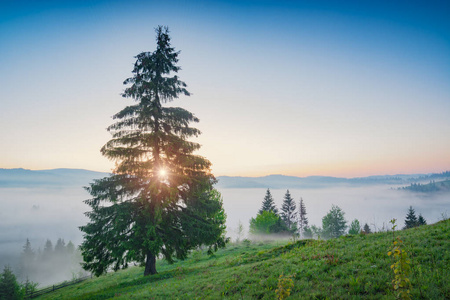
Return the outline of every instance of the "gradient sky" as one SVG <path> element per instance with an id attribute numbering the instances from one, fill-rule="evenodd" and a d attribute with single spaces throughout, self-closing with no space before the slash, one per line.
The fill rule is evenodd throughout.
<path id="1" fill-rule="evenodd" d="M 450 1 L 21 1 L 0 1 L 0 80 L 1 84 L 0 131 L 0 168 L 26 168 L 30 169 L 79 168 L 108 172 L 115 166 L 98 152 L 111 136 L 104 129 L 112 123 L 111 115 L 132 102 L 121 97 L 123 79 L 130 77 L 135 54 L 156 49 L 154 27 L 161 25 L 170 26 L 173 47 L 181 51 L 179 65 L 183 68 L 179 75 L 193 95 L 175 100 L 172 104 L 186 108 L 200 118 L 199 128 L 203 133 L 198 140 L 203 146 L 199 153 L 212 161 L 214 175 L 257 176 L 275 174 L 303 176 L 326 175 L 349 177 L 384 174 L 441 172 L 450 168 Z"/>

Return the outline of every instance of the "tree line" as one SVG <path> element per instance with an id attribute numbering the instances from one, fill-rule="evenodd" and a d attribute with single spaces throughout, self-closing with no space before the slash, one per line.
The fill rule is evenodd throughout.
<path id="1" fill-rule="evenodd" d="M 438 192 L 449 191 L 450 189 L 450 180 L 448 179 L 446 180 L 437 182 L 433 180 L 431 181 L 427 184 L 416 183 L 412 183 L 408 186 L 400 188 L 400 189 L 407 190 L 415 192 L 427 193 Z"/>
<path id="2" fill-rule="evenodd" d="M 27 239 L 24 245 L 17 264 L 14 269 L 8 265 L 4 266 L 3 271 L 0 276 L 0 299 L 22 299 L 26 293 L 35 290 L 39 282 L 61 281 L 65 278 L 71 278 L 84 275 L 79 263 L 82 261 L 80 252 L 76 249 L 75 245 L 70 241 L 66 244 L 63 238 L 58 238 L 54 247 L 51 240 L 47 239 L 43 249 L 34 250 L 29 239 Z"/>
<path id="3" fill-rule="evenodd" d="M 71 278 L 81 275 L 82 271 L 79 263 L 82 261 L 80 252 L 76 248 L 74 244 L 70 241 L 66 244 L 63 238 L 58 238 L 54 246 L 50 239 L 47 239 L 42 251 L 40 247 L 36 252 L 32 247 L 31 242 L 27 239 L 21 252 L 17 272 L 19 280 L 24 280 L 28 279 L 32 281 L 40 282 L 44 279 L 55 278 L 61 280 L 61 278 Z"/>
<path id="4" fill-rule="evenodd" d="M 302 197 L 297 206 L 288 189 L 284 196 L 280 212 L 276 206 L 269 188 L 266 193 L 262 202 L 262 205 L 256 217 L 250 220 L 250 234 L 275 234 L 288 235 L 303 238 L 321 237 L 326 239 L 331 238 L 336 238 L 345 234 L 357 234 L 361 233 L 366 234 L 372 233 L 370 226 L 366 223 L 362 226 L 358 219 L 354 219 L 349 226 L 345 218 L 345 213 L 338 205 L 333 205 L 329 211 L 322 219 L 322 226 L 310 225 L 307 217 L 306 206 Z M 414 209 L 410 207 L 406 216 L 404 229 L 428 224 L 421 214 L 417 218 Z"/>

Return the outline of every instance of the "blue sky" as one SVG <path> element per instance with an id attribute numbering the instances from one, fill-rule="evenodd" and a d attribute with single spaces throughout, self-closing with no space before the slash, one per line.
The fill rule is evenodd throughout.
<path id="1" fill-rule="evenodd" d="M 114 1 L 11 1 L 0 3 L 0 77 L 2 88 L 0 119 L 2 146 L 0 167 L 42 169 L 65 167 L 108 171 L 115 166 L 100 155 L 99 149 L 110 137 L 105 128 L 112 123 L 111 116 L 129 103 L 120 96 L 123 80 L 130 76 L 135 55 L 142 51 L 154 51 L 154 28 L 158 25 L 170 26 L 173 47 L 180 51 L 180 77 L 187 83 L 192 96 L 175 100 L 172 105 L 185 107 L 200 118 L 199 129 L 204 133 L 198 140 L 203 146 L 199 153 L 212 161 L 214 174 L 252 176 L 272 174 L 356 176 L 424 172 L 439 172 L 450 169 L 450 6 L 448 1 Z"/>

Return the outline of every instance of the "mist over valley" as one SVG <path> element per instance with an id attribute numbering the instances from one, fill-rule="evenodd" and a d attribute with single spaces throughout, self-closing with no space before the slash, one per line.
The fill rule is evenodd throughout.
<path id="1" fill-rule="evenodd" d="M 438 181 L 448 179 L 448 173 L 444 173 L 439 176 L 428 174 L 398 175 L 390 176 L 375 176 L 360 178 L 342 178 L 317 176 L 304 178 L 289 176 L 275 175 L 260 177 L 218 177 L 216 188 L 222 193 L 224 206 L 227 216 L 227 235 L 234 239 L 239 221 L 243 224 L 247 237 L 250 218 L 255 217 L 260 207 L 267 188 L 270 188 L 276 204 L 280 208 L 284 194 L 288 188 L 297 205 L 301 197 L 304 201 L 310 225 L 320 226 L 322 218 L 333 204 L 342 208 L 349 223 L 356 218 L 363 224 L 368 223 L 373 231 L 386 230 L 388 221 L 395 217 L 401 226 L 410 205 L 430 223 L 434 223 L 450 212 L 450 193 L 416 193 L 396 188 L 410 185 L 413 182 L 429 182 L 431 177 Z M 82 242 L 82 232 L 77 228 L 87 223 L 87 219 L 84 213 L 90 209 L 83 201 L 90 197 L 83 187 L 88 186 L 90 182 L 108 175 L 107 173 L 70 169 L 61 169 L 38 171 L 19 169 L 0 169 L 0 196 L 2 207 L 0 214 L 0 264 L 17 268 L 19 256 L 28 237 L 33 250 L 37 253 L 43 250 L 46 240 L 51 240 L 55 244 L 58 238 L 63 238 L 67 244 L 70 240 L 76 247 Z M 56 282 L 71 279 L 72 274 L 68 272 L 64 277 L 50 279 Z M 33 279 L 38 282 L 49 283 L 43 279 Z"/>

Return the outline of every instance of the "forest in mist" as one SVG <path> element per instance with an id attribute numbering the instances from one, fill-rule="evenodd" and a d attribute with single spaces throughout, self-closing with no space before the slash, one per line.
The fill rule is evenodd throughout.
<path id="1" fill-rule="evenodd" d="M 248 233 L 249 220 L 256 216 L 267 189 L 270 188 L 276 204 L 280 208 L 285 192 L 288 188 L 297 205 L 301 197 L 305 203 L 310 225 L 320 225 L 322 218 L 333 205 L 338 205 L 345 213 L 345 218 L 349 222 L 356 218 L 363 224 L 368 223 L 373 231 L 379 231 L 387 228 L 389 220 L 396 217 L 402 224 L 409 206 L 413 206 L 416 212 L 422 214 L 429 224 L 438 221 L 446 214 L 450 214 L 450 193 L 419 193 L 397 188 L 409 185 L 413 182 L 421 183 L 448 179 L 449 172 L 445 172 L 439 176 L 427 174 L 380 176 L 350 179 L 330 177 L 310 177 L 304 178 L 276 175 L 261 177 L 218 177 L 217 188 L 223 196 L 223 203 L 227 216 L 227 235 L 235 239 L 238 222 L 242 223 Z M 57 239 L 64 239 L 66 245 L 70 242 L 76 247 L 82 242 L 82 234 L 78 227 L 86 224 L 87 220 L 84 214 L 90 208 L 82 202 L 90 197 L 83 187 L 96 178 L 101 178 L 108 174 L 83 170 L 62 169 L 41 171 L 17 169 L 10 170 L 2 169 L 0 173 L 0 199 L 3 207 L 0 213 L 0 262 L 2 266 L 8 264 L 15 270 L 19 269 L 20 255 L 28 238 L 32 249 L 37 254 L 42 253 L 48 240 L 52 241 L 55 247 Z M 71 279 L 74 274 L 80 271 L 79 262 L 74 254 L 71 259 L 73 263 L 60 273 L 61 264 L 55 264 L 55 273 L 59 274 L 56 278 L 51 276 L 51 281 L 56 282 Z M 48 284 L 49 275 L 44 278 L 32 278 L 37 282 Z"/>

